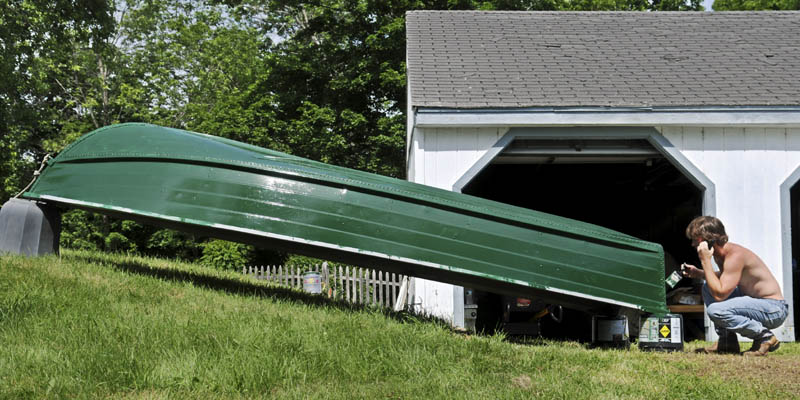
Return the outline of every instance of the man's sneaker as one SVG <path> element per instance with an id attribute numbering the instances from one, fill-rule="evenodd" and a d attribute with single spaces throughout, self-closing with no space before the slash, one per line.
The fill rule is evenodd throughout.
<path id="1" fill-rule="evenodd" d="M 719 341 L 714 343 L 711 347 L 696 349 L 696 353 L 715 354 L 740 354 L 740 348 L 738 340 L 735 332 L 725 330 L 721 330 Z"/>
<path id="2" fill-rule="evenodd" d="M 743 353 L 744 355 L 749 356 L 764 356 L 773 351 L 778 350 L 780 343 L 776 336 L 772 335 L 765 339 L 758 340 L 754 340 L 753 345 L 750 350 Z"/>

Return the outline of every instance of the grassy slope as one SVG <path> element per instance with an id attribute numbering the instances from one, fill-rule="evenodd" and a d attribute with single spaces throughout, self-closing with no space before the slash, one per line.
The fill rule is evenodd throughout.
<path id="1" fill-rule="evenodd" d="M 800 346 L 790 342 L 765 359 L 754 360 L 731 356 L 705 356 L 688 353 L 670 354 L 586 349 L 578 343 L 547 342 L 534 345 L 510 344 L 497 337 L 478 337 L 455 334 L 442 325 L 407 316 L 362 310 L 247 280 L 234 274 L 220 273 L 177 262 L 82 252 L 65 252 L 62 257 L 38 258 L 0 257 L 0 398 L 82 397 L 175 398 L 195 397 L 396 398 L 760 398 L 788 398 L 800 394 Z"/>

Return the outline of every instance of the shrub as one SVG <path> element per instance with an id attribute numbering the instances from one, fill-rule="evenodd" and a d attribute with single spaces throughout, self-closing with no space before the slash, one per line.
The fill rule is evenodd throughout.
<path id="1" fill-rule="evenodd" d="M 82 210 L 71 210 L 62 214 L 62 231 L 60 241 L 60 245 L 66 248 L 82 250 L 98 250 L 103 249 L 105 243 L 104 238 L 97 228 L 96 215 Z"/>
<path id="2" fill-rule="evenodd" d="M 199 257 L 202 249 L 200 245 L 194 241 L 191 235 L 168 229 L 162 229 L 155 232 L 147 239 L 146 244 L 147 254 L 164 258 L 176 258 L 187 261 L 194 261 Z"/>
<path id="3" fill-rule="evenodd" d="M 237 243 L 214 239 L 202 244 L 202 256 L 200 259 L 200 263 L 206 266 L 217 269 L 226 270 L 239 270 L 250 262 L 252 256 L 253 250 L 252 246 Z"/>
<path id="4" fill-rule="evenodd" d="M 117 232 L 111 232 L 105 239 L 105 246 L 106 250 L 114 252 L 136 252 L 136 245 L 125 236 Z"/>

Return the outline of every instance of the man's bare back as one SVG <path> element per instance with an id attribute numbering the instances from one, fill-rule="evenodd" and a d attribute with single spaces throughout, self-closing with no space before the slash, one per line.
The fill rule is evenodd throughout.
<path id="1" fill-rule="evenodd" d="M 742 293 L 753 298 L 762 298 L 780 300 L 784 299 L 781 292 L 779 284 L 765 263 L 754 253 L 748 249 L 740 245 L 729 242 L 722 246 L 718 253 L 713 256 L 723 275 L 725 272 L 725 263 L 726 259 L 742 263 L 741 275 L 738 286 Z"/>

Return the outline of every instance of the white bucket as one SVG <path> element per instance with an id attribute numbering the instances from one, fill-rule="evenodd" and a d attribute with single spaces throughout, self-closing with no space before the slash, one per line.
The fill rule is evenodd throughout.
<path id="1" fill-rule="evenodd" d="M 319 274 L 311 272 L 303 275 L 303 290 L 308 293 L 316 294 L 320 294 L 322 292 L 321 287 L 321 279 Z"/>

